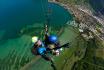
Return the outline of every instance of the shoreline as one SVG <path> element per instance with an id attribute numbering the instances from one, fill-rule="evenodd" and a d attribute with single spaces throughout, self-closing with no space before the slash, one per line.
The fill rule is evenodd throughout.
<path id="1" fill-rule="evenodd" d="M 91 9 L 80 7 L 82 6 L 75 5 L 75 6 L 70 4 L 69 6 L 69 4 L 65 4 L 60 2 L 54 1 L 56 0 L 50 0 L 52 1 L 49 0 L 49 2 L 57 4 L 63 7 L 69 11 L 67 12 L 70 12 L 73 16 L 74 14 L 74 18 L 82 24 L 85 24 L 83 25 L 87 26 L 87 29 L 88 27 L 90 31 L 92 31 L 102 42 L 104 39 L 104 38 L 99 36 L 100 35 L 95 33 L 96 27 L 96 23 L 98 23 L 102 25 L 103 26 L 102 29 L 103 34 L 104 32 L 104 23 L 103 19 L 94 15 L 93 15 L 92 11 L 89 10 Z M 101 35 L 103 35 L 102 33 Z M 89 27 L 89 25 L 90 25 L 90 26 Z"/>

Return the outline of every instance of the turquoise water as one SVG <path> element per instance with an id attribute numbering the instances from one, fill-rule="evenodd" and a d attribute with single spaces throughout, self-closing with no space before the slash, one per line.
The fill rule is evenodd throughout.
<path id="1" fill-rule="evenodd" d="M 68 11 L 62 7 L 56 4 L 46 2 L 48 1 L 46 0 L 0 0 L 0 70 L 18 70 L 30 61 L 32 61 L 30 60 L 36 56 L 32 55 L 31 51 L 30 49 L 32 45 L 31 41 L 31 37 L 33 37 L 27 33 L 35 33 L 40 32 L 36 29 L 42 27 L 43 27 L 44 23 L 46 23 L 46 12 L 48 12 L 48 8 L 49 6 L 51 13 L 50 11 L 49 18 L 50 20 L 49 25 L 54 26 L 54 25 L 58 26 L 63 25 L 68 21 L 71 21 L 72 19 L 72 17 L 70 13 L 68 13 Z M 24 29 L 25 32 L 26 27 L 30 29 L 31 32 L 26 32 L 26 34 L 22 30 Z M 32 28 L 32 32 L 31 30 Z M 23 32 L 23 34 L 21 33 Z"/>
<path id="2" fill-rule="evenodd" d="M 57 5 L 59 4 L 50 3 L 49 2 L 48 7 L 50 11 L 49 17 L 50 19 L 50 25 L 56 25 L 54 26 L 59 25 L 64 25 L 67 21 L 68 20 L 72 20 L 72 16 L 70 16 L 69 11 L 68 13 L 67 9 L 65 9 L 60 6 Z M 56 6 L 57 6 L 57 7 L 56 8 Z M 63 13 L 62 14 L 62 12 L 63 12 Z M 57 13 L 57 14 L 56 15 L 56 13 Z M 64 21 L 63 22 L 63 20 L 64 20 Z"/>
<path id="3" fill-rule="evenodd" d="M 44 0 L 0 0 L 0 30 L 2 30 L 2 32 L 5 32 L 5 35 L 3 35 L 3 39 L 2 40 L 10 38 L 14 38 L 18 37 L 18 33 L 22 27 L 23 28 L 25 25 L 30 24 L 44 22 L 46 18 L 45 17 L 43 13 L 47 11 L 47 7 L 48 3 L 47 0 L 42 1 Z M 41 4 L 42 3 L 44 4 Z"/>
<path id="4" fill-rule="evenodd" d="M 3 30 L 1 31 L 6 33 L 5 34 L 3 37 L 3 41 L 5 39 L 11 38 L 15 38 L 18 37 L 18 34 L 21 28 L 22 28 L 28 24 L 31 25 L 29 24 L 40 23 L 45 23 L 46 21 L 46 14 L 48 10 L 47 11 L 48 7 L 47 9 L 48 6 L 48 3 L 47 0 L 33 0 L 35 1 L 31 0 L 0 0 L 1 5 L 0 8 L 1 12 L 0 10 L 0 30 Z M 53 5 L 53 4 L 49 4 L 50 5 L 52 5 L 50 8 L 52 9 L 52 12 L 49 14 L 53 16 L 50 17 L 50 24 L 63 24 L 69 19 L 71 18 L 69 17 L 70 15 L 66 10 L 55 4 Z M 56 6 L 57 6 L 57 8 L 53 7 Z M 64 11 L 66 12 L 62 13 Z M 60 21 L 57 20 L 60 19 Z M 62 11 L 61 13 L 60 10 Z"/>

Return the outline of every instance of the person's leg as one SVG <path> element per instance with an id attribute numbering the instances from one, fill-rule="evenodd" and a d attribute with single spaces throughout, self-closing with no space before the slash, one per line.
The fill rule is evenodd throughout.
<path id="1" fill-rule="evenodd" d="M 51 65 L 53 69 L 53 70 L 57 70 L 57 68 L 56 67 L 53 59 L 51 59 L 50 63 L 51 61 Z"/>
<path id="2" fill-rule="evenodd" d="M 41 58 L 43 58 L 48 61 L 51 61 L 52 58 L 45 54 L 41 56 L 43 57 Z"/>

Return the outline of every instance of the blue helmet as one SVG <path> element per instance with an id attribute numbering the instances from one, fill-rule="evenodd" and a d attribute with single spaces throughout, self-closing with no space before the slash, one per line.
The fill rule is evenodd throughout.
<path id="1" fill-rule="evenodd" d="M 50 35 L 49 38 L 48 38 L 50 43 L 56 43 L 58 39 L 56 35 Z"/>

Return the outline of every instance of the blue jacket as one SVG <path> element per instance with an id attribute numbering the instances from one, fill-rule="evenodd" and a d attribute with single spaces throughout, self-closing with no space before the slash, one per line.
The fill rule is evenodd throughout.
<path id="1" fill-rule="evenodd" d="M 46 48 L 44 47 L 39 47 L 38 50 L 39 55 L 44 55 L 46 51 Z"/>

